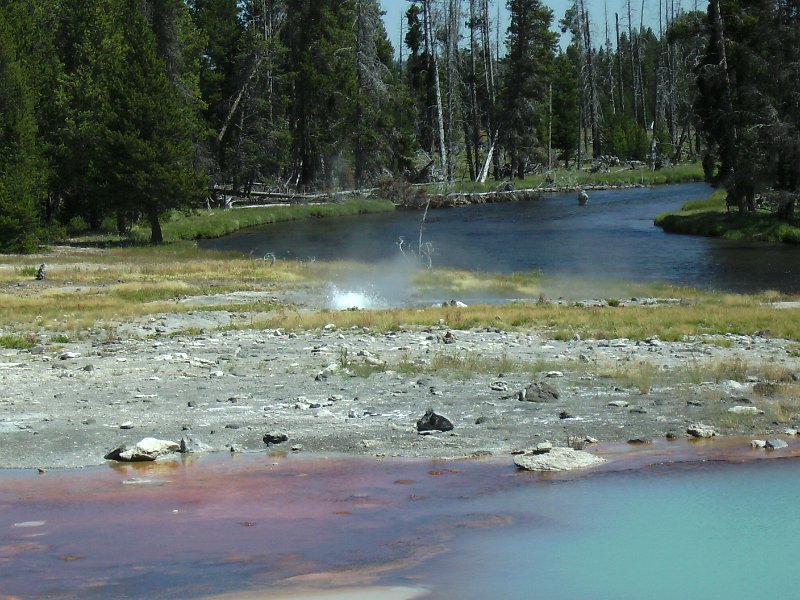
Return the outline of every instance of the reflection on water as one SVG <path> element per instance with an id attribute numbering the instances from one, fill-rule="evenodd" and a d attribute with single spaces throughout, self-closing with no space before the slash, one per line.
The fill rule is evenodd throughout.
<path id="1" fill-rule="evenodd" d="M 425 239 L 434 245 L 433 265 L 498 273 L 541 271 L 546 275 L 654 282 L 659 281 L 705 288 L 739 291 L 773 290 L 800 292 L 800 248 L 795 246 L 729 242 L 724 240 L 668 234 L 653 225 L 653 220 L 659 213 L 676 210 L 688 200 L 707 196 L 711 190 L 707 185 L 698 183 L 647 188 L 593 192 L 589 206 L 578 206 L 574 194 L 548 195 L 540 200 L 522 203 L 476 205 L 429 212 L 424 230 Z M 399 256 L 398 237 L 416 243 L 419 233 L 420 212 L 397 213 L 284 223 L 241 231 L 224 238 L 200 242 L 205 247 L 254 253 L 257 257 L 270 252 L 281 258 L 344 260 L 395 265 Z"/>
<path id="2" fill-rule="evenodd" d="M 701 597 L 742 598 L 785 591 L 792 584 L 794 553 L 786 542 L 800 534 L 793 501 L 800 490 L 800 462 L 791 459 L 733 465 L 706 461 L 628 470 L 642 464 L 608 448 L 612 461 L 602 469 L 573 478 L 539 476 L 515 471 L 507 461 L 422 462 L 314 457 L 225 456 L 147 465 L 51 472 L 41 476 L 3 473 L 0 488 L 0 593 L 26 598 L 196 598 L 242 590 L 289 591 L 296 588 L 369 587 L 378 598 L 392 592 L 410 597 L 422 588 L 433 599 L 580 599 L 671 598 L 689 590 Z M 679 444 L 660 450 L 649 461 L 680 460 L 688 448 Z M 764 454 L 736 452 L 736 461 Z"/>

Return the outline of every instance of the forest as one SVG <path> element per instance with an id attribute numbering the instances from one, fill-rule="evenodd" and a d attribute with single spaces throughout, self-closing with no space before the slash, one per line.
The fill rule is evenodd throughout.
<path id="1" fill-rule="evenodd" d="M 683 160 L 701 160 L 707 180 L 727 190 L 727 205 L 744 215 L 767 203 L 781 218 L 793 218 L 800 179 L 800 0 L 711 0 L 703 10 L 686 11 L 674 0 L 660 0 L 657 26 L 642 22 L 643 7 L 626 0 L 617 13 L 591 14 L 583 0 L 576 0 L 564 15 L 557 15 L 540 0 L 506 0 L 510 26 L 501 32 L 487 0 L 409 0 L 399 49 L 388 41 L 378 0 L 2 0 L 0 4 L 0 252 L 30 252 L 77 220 L 94 230 L 110 223 L 123 235 L 135 221 L 148 223 L 152 243 L 162 242 L 161 220 L 167 212 L 207 206 L 220 188 L 244 194 L 256 183 L 274 189 L 308 191 L 369 188 L 396 181 L 443 182 L 501 180 L 554 169 L 646 161 L 653 167 Z"/>

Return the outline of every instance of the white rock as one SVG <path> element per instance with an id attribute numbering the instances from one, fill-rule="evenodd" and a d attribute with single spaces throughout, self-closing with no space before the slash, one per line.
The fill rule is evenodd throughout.
<path id="1" fill-rule="evenodd" d="M 549 371 L 546 375 L 546 377 L 551 378 L 557 378 L 562 377 L 564 376 L 563 372 L 559 371 Z"/>
<path id="2" fill-rule="evenodd" d="M 545 453 L 539 454 L 525 454 L 515 457 L 514 461 L 517 467 L 525 470 L 538 471 L 565 471 L 593 467 L 606 462 L 604 459 L 587 452 L 568 448 L 556 447 Z"/>
<path id="3" fill-rule="evenodd" d="M 754 406 L 741 406 L 737 405 L 729 408 L 728 411 L 729 413 L 738 414 L 748 414 L 753 415 L 764 414 L 764 411 L 759 409 Z"/>
<path id="4" fill-rule="evenodd" d="M 762 449 L 766 447 L 766 440 L 762 440 L 754 439 L 750 441 L 750 444 L 753 449 L 754 448 L 758 449 Z"/>
<path id="5" fill-rule="evenodd" d="M 609 406 L 620 408 L 624 408 L 629 406 L 629 402 L 622 400 L 616 400 L 608 403 L 608 407 Z"/>

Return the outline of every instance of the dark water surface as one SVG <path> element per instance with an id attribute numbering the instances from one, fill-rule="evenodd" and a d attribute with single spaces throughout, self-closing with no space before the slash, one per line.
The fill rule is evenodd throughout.
<path id="1" fill-rule="evenodd" d="M 645 188 L 593 192 L 588 206 L 578 206 L 575 194 L 550 194 L 540 200 L 521 203 L 476 205 L 428 212 L 424 238 L 435 246 L 434 265 L 498 273 L 538 271 L 555 276 L 588 276 L 594 278 L 649 282 L 661 281 L 700 288 L 737 291 L 777 290 L 791 293 L 800 292 L 800 246 L 732 242 L 724 240 L 669 234 L 652 225 L 655 215 L 678 209 L 688 200 L 705 197 L 712 191 L 706 184 L 696 183 Z M 204 247 L 245 252 L 260 256 L 270 252 L 281 258 L 348 260 L 376 263 L 398 257 L 397 239 L 402 237 L 414 247 L 418 244 L 419 212 L 398 213 L 284 223 L 241 231 L 223 238 L 201 242 Z"/>
<path id="2" fill-rule="evenodd" d="M 800 492 L 800 461 L 793 459 L 760 461 L 756 464 L 678 463 L 628 471 L 642 465 L 615 456 L 610 467 L 568 479 L 517 472 L 507 461 L 414 461 L 316 457 L 272 457 L 261 455 L 205 457 L 154 464 L 50 472 L 42 476 L 0 472 L 0 595 L 31 599 L 108 599 L 197 598 L 231 591 L 262 590 L 257 597 L 296 587 L 383 585 L 424 589 L 431 599 L 579 600 L 670 599 L 689 594 L 702 598 L 743 598 L 783 596 L 796 585 L 794 541 L 800 533 L 795 500 Z M 672 461 L 692 451 L 678 443 L 671 447 Z"/>

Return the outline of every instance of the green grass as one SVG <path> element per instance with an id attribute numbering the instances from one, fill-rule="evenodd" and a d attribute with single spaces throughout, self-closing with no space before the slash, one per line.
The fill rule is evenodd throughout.
<path id="1" fill-rule="evenodd" d="M 759 241 L 779 243 L 800 243 L 800 224 L 781 220 L 770 213 L 763 212 L 741 215 L 736 211 L 728 212 L 725 201 L 727 191 L 719 190 L 707 198 L 686 202 L 679 212 L 660 214 L 655 220 L 655 224 L 667 232 L 710 237 L 718 237 L 738 241 Z"/>
<path id="2" fill-rule="evenodd" d="M 19 350 L 31 348 L 36 345 L 37 341 L 36 337 L 31 334 L 24 336 L 9 334 L 4 335 L 0 335 L 0 347 L 8 349 L 17 349 Z"/>
<path id="3" fill-rule="evenodd" d="M 610 187 L 630 185 L 654 185 L 702 181 L 703 177 L 702 166 L 698 163 L 685 163 L 651 172 L 647 167 L 640 167 L 633 169 L 623 166 L 613 167 L 606 173 L 592 173 L 587 170 L 576 170 L 556 169 L 553 173 L 555 187 L 572 188 L 580 186 L 606 186 Z M 489 191 L 499 186 L 497 181 L 491 180 L 483 184 L 472 182 L 463 182 L 456 184 L 456 191 L 473 192 Z M 527 176 L 524 180 L 511 179 L 516 189 L 547 187 L 544 174 Z"/>
<path id="4" fill-rule="evenodd" d="M 394 205 L 390 201 L 361 198 L 354 198 L 339 202 L 330 202 L 318 204 L 298 204 L 256 207 L 238 207 L 226 209 L 199 209 L 188 212 L 175 211 L 163 217 L 161 223 L 165 243 L 220 237 L 244 228 L 310 218 L 326 218 L 380 212 L 389 212 L 394 210 Z M 71 241 L 110 246 L 141 245 L 146 244 L 150 238 L 150 228 L 147 223 L 141 222 L 134 225 L 129 235 L 122 237 L 114 233 L 88 233 L 72 236 Z"/>

